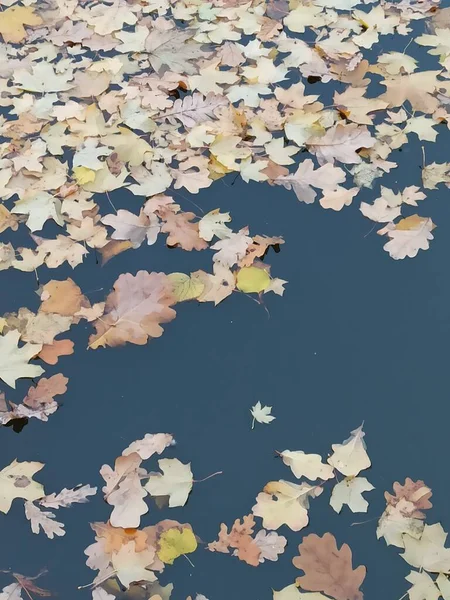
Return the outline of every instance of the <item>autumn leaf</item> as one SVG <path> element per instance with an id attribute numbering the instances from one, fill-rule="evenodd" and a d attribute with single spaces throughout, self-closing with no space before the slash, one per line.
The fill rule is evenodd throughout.
<path id="1" fill-rule="evenodd" d="M 193 532 L 189 527 L 174 527 L 162 533 L 158 543 L 159 547 L 157 554 L 161 561 L 167 564 L 173 564 L 174 560 L 180 556 L 193 552 L 197 549 L 197 541 Z"/>
<path id="2" fill-rule="evenodd" d="M 360 427 L 352 431 L 350 437 L 341 444 L 332 444 L 333 453 L 328 460 L 328 463 L 335 468 L 341 473 L 346 476 L 354 476 L 358 475 L 360 471 L 368 468 L 372 465 L 367 453 L 364 438 L 365 434 L 362 429 L 362 424 Z"/>
<path id="3" fill-rule="evenodd" d="M 146 238 L 147 244 L 151 245 L 155 243 L 160 229 L 158 218 L 153 213 L 147 214 L 143 210 L 138 217 L 129 211 L 120 209 L 115 216 L 113 213 L 102 218 L 102 223 L 110 226 L 115 229 L 112 238 L 118 240 L 127 240 L 131 242 L 133 248 L 139 248 Z"/>
<path id="4" fill-rule="evenodd" d="M 0 32 L 2 35 L 5 43 L 20 43 L 26 36 L 26 31 L 23 25 L 34 26 L 42 24 L 42 20 L 41 17 L 35 14 L 35 9 L 30 6 L 12 6 L 4 10 L 0 15 Z"/>
<path id="5" fill-rule="evenodd" d="M 183 464 L 177 459 L 162 459 L 157 462 L 163 473 L 151 474 L 145 488 L 151 496 L 169 496 L 169 507 L 184 506 L 187 500 L 193 484 L 193 475 L 189 464 Z"/>
<path id="6" fill-rule="evenodd" d="M 264 291 L 270 284 L 270 276 L 265 269 L 252 266 L 248 267 L 244 267 L 239 270 L 236 277 L 236 285 L 239 290 L 245 293 L 259 293 Z"/>
<path id="7" fill-rule="evenodd" d="M 281 185 L 289 190 L 293 190 L 299 200 L 308 204 L 313 203 L 317 195 L 313 188 L 325 190 L 333 190 L 341 183 L 345 181 L 345 173 L 340 167 L 335 167 L 331 164 L 325 164 L 315 170 L 312 159 L 306 159 L 299 166 L 295 174 L 278 177 L 273 181 L 277 185 Z"/>
<path id="8" fill-rule="evenodd" d="M 435 226 L 431 219 L 415 214 L 399 221 L 396 224 L 390 223 L 376 233 L 380 235 L 387 235 L 390 239 L 383 247 L 394 260 L 400 260 L 407 257 L 413 258 L 418 254 L 419 250 L 428 250 L 430 241 L 434 239 L 432 232 Z"/>
<path id="9" fill-rule="evenodd" d="M 440 523 L 430 525 L 425 525 L 423 532 L 419 540 L 405 533 L 403 539 L 405 551 L 401 556 L 410 565 L 420 569 L 435 573 L 450 573 L 450 548 L 445 548 L 447 536 Z"/>
<path id="10" fill-rule="evenodd" d="M 370 134 L 366 127 L 354 124 L 344 125 L 339 123 L 328 129 L 324 136 L 312 138 L 308 140 L 308 147 L 316 156 L 320 165 L 325 165 L 327 162 L 333 164 L 335 160 L 343 163 L 354 164 L 361 162 L 361 159 L 356 151 L 362 148 L 371 148 L 375 143 L 375 139 Z"/>
<path id="11" fill-rule="evenodd" d="M 367 512 L 368 506 L 368 502 L 363 498 L 362 493 L 364 492 L 373 490 L 374 486 L 364 477 L 348 477 L 335 485 L 333 489 L 330 501 L 331 507 L 339 514 L 344 504 L 348 506 L 353 513 L 360 512 Z"/>
<path id="12" fill-rule="evenodd" d="M 354 570 L 352 566 L 352 553 L 348 545 L 344 543 L 339 550 L 334 537 L 331 533 L 325 533 L 322 537 L 312 534 L 305 537 L 299 547 L 300 556 L 294 557 L 292 561 L 295 567 L 304 571 L 304 575 L 297 578 L 296 583 L 305 590 L 323 592 L 336 600 L 362 600 L 363 596 L 360 587 L 365 579 L 366 569 L 363 565 Z"/>
<path id="13" fill-rule="evenodd" d="M 183 98 L 177 99 L 169 110 L 162 114 L 160 118 L 166 118 L 173 123 L 177 118 L 187 128 L 191 128 L 200 123 L 215 119 L 215 110 L 220 107 L 228 104 L 227 100 L 223 96 L 212 93 L 207 94 L 206 97 L 196 91 L 194 93 Z"/>
<path id="14" fill-rule="evenodd" d="M 276 417 L 271 414 L 272 407 L 268 406 L 262 406 L 259 400 L 251 409 L 250 411 L 253 418 L 252 425 L 253 430 L 255 421 L 265 424 L 270 424 Z"/>
<path id="15" fill-rule="evenodd" d="M 307 510 L 309 507 L 309 499 L 319 496 L 322 492 L 322 488 L 304 483 L 300 485 L 281 480 L 270 482 L 265 486 L 263 491 L 256 498 L 257 502 L 252 509 L 253 514 L 262 518 L 264 528 L 277 530 L 282 524 L 286 524 L 294 531 L 299 531 L 308 525 L 309 519 Z"/>
<path id="16" fill-rule="evenodd" d="M 28 364 L 28 361 L 39 353 L 42 348 L 42 344 L 35 344 L 27 343 L 23 346 L 19 348 L 17 345 L 20 338 L 20 333 L 16 330 L 10 330 L 0 338 L 0 378 L 11 387 L 15 388 L 16 380 L 20 378 L 27 377 L 31 378 L 36 377 L 45 372 L 40 366 Z"/>
<path id="17" fill-rule="evenodd" d="M 74 350 L 74 344 L 71 340 L 65 339 L 63 340 L 54 340 L 52 344 L 44 344 L 41 350 L 38 355 L 41 360 L 48 364 L 53 365 L 57 364 L 59 357 L 73 354 Z"/>
<path id="18" fill-rule="evenodd" d="M 56 521 L 54 513 L 47 511 L 43 511 L 33 504 L 33 502 L 27 501 L 25 504 L 25 513 L 26 517 L 30 522 L 33 533 L 38 534 L 41 527 L 45 534 L 49 539 L 53 539 L 55 535 L 57 536 L 61 536 L 65 535 L 64 527 L 63 523 Z"/>
<path id="19" fill-rule="evenodd" d="M 208 549 L 213 552 L 230 553 L 230 549 L 233 550 L 233 554 L 243 561 L 250 565 L 255 567 L 259 565 L 262 551 L 253 537 L 252 537 L 255 524 L 253 515 L 247 515 L 242 518 L 242 523 L 240 523 L 240 519 L 236 519 L 229 533 L 226 525 L 222 523 L 220 529 L 218 540 L 208 544 Z"/>
<path id="20" fill-rule="evenodd" d="M 138 271 L 137 275 L 121 274 L 114 284 L 114 291 L 106 298 L 105 315 L 93 322 L 97 332 L 89 337 L 89 347 L 95 349 L 101 346 L 117 346 L 128 342 L 140 345 L 145 344 L 149 338 L 161 337 L 163 331 L 161 324 L 172 320 L 176 314 L 170 306 L 173 302 L 170 283 L 165 275 L 161 273 L 149 273 L 145 271 Z"/>
<path id="21" fill-rule="evenodd" d="M 304 476 L 313 481 L 319 479 L 326 480 L 332 478 L 334 475 L 333 467 L 322 463 L 322 459 L 320 455 L 314 454 L 306 454 L 302 451 L 296 451 L 284 450 L 280 455 L 284 463 L 291 468 L 291 470 L 295 477 L 299 479 Z"/>
<path id="22" fill-rule="evenodd" d="M 393 483 L 394 496 L 388 492 L 384 494 L 387 504 L 395 507 L 403 499 L 413 504 L 415 506 L 410 516 L 421 519 L 425 519 L 425 515 L 422 511 L 432 508 L 432 504 L 429 499 L 432 495 L 431 489 L 427 487 L 422 480 L 414 481 L 411 478 L 407 477 L 404 484 L 402 485 L 398 482 Z"/>
<path id="23" fill-rule="evenodd" d="M 22 498 L 31 502 L 44 496 L 44 490 L 43 486 L 32 479 L 33 476 L 44 467 L 44 464 L 37 462 L 27 462 L 29 461 L 19 462 L 15 459 L 11 464 L 4 468 L 0 472 L 0 511 L 4 513 L 8 513 L 15 498 Z"/>

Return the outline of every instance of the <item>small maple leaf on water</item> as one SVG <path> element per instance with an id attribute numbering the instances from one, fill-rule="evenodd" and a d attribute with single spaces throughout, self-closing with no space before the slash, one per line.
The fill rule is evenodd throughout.
<path id="1" fill-rule="evenodd" d="M 252 430 L 254 427 L 255 421 L 265 424 L 269 424 L 277 417 L 271 415 L 272 407 L 270 406 L 262 406 L 259 400 L 250 410 L 251 414 L 253 418 L 252 423 Z"/>

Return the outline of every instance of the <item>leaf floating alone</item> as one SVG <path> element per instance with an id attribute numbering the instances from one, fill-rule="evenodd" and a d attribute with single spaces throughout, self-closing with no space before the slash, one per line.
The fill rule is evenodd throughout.
<path id="1" fill-rule="evenodd" d="M 353 570 L 352 563 L 352 553 L 348 545 L 344 544 L 338 549 L 333 534 L 325 533 L 322 537 L 312 534 L 305 537 L 299 547 L 300 556 L 294 557 L 292 561 L 295 567 L 304 571 L 304 575 L 297 578 L 296 583 L 305 590 L 323 592 L 336 600 L 362 600 L 363 595 L 360 589 L 366 575 L 366 568 L 362 565 Z"/>
<path id="2" fill-rule="evenodd" d="M 252 430 L 254 427 L 254 422 L 256 421 L 263 424 L 270 424 L 276 417 L 271 414 L 272 407 L 268 406 L 262 406 L 259 400 L 251 409 L 250 411 L 253 418 L 252 425 Z"/>

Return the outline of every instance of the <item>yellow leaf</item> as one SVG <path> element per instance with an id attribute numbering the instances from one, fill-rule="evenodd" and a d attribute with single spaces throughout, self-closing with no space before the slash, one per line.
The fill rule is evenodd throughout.
<path id="1" fill-rule="evenodd" d="M 79 185 L 83 185 L 89 183 L 94 182 L 96 176 L 96 172 L 88 168 L 80 166 L 73 169 L 74 175 L 76 180 Z"/>
<path id="2" fill-rule="evenodd" d="M 201 295 L 204 289 L 204 283 L 197 279 L 193 279 L 188 275 L 176 272 L 168 275 L 168 278 L 173 285 L 172 292 L 177 302 L 185 301 L 197 298 Z"/>
<path id="3" fill-rule="evenodd" d="M 270 277 L 267 271 L 256 267 L 251 266 L 249 267 L 245 267 L 240 270 L 237 275 L 237 288 L 241 291 L 247 293 L 258 293 L 263 291 L 270 285 Z"/>
<path id="4" fill-rule="evenodd" d="M 13 6 L 0 13 L 0 33 L 2 34 L 4 42 L 9 43 L 20 43 L 26 36 L 26 32 L 24 25 L 39 25 L 43 22 L 39 16 L 34 14 L 34 8 L 30 7 L 24 7 L 20 6 L 16 7 Z"/>
<path id="5" fill-rule="evenodd" d="M 197 542 L 192 530 L 186 527 L 181 530 L 175 527 L 176 528 L 169 529 L 162 534 L 159 541 L 159 549 L 157 553 L 158 556 L 161 561 L 167 564 L 173 564 L 174 560 L 180 556 L 195 551 L 197 547 Z"/>

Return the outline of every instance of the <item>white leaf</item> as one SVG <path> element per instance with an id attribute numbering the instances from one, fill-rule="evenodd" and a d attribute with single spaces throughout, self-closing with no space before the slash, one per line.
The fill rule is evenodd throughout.
<path id="1" fill-rule="evenodd" d="M 362 493 L 364 492 L 373 490 L 374 488 L 366 478 L 362 477 L 348 477 L 343 480 L 334 486 L 331 497 L 330 502 L 331 507 L 339 514 L 344 504 L 349 506 L 350 510 L 354 513 L 359 512 L 367 512 L 368 502 L 363 498 Z"/>

